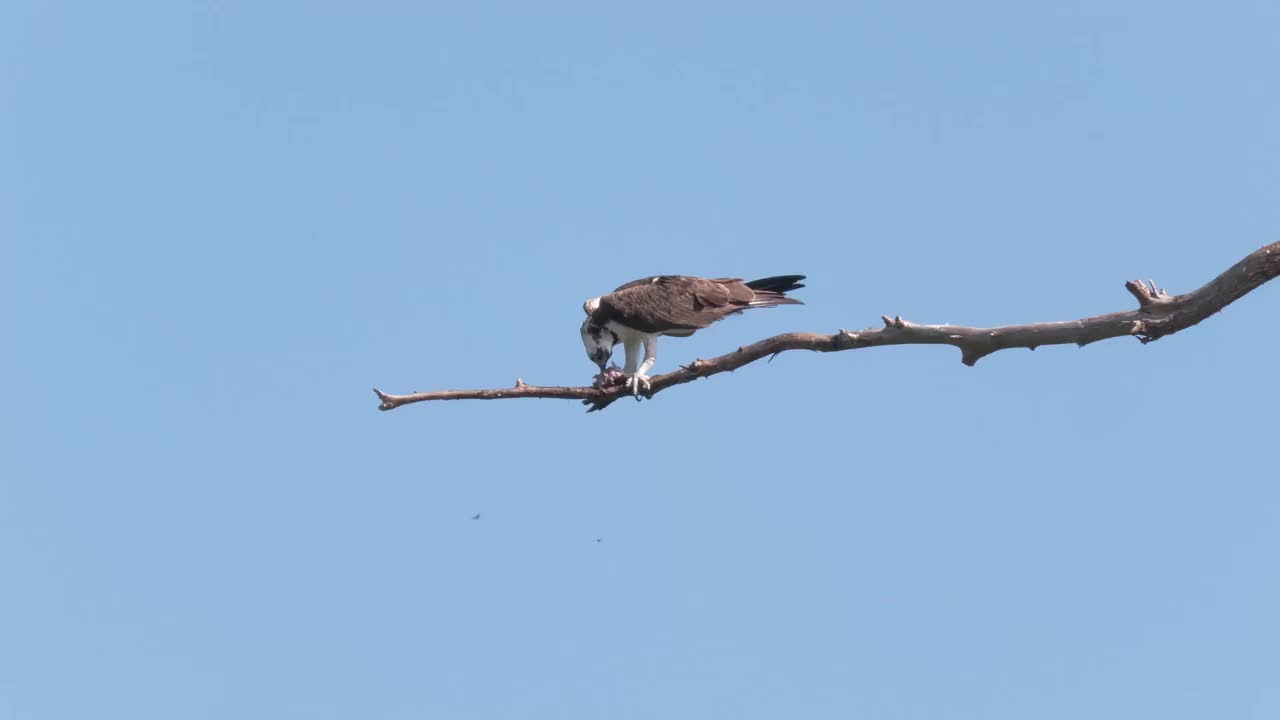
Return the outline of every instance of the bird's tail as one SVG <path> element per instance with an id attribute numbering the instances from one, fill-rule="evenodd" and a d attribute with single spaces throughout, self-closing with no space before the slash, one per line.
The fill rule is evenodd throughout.
<path id="1" fill-rule="evenodd" d="M 798 281 L 805 279 L 805 275 L 785 275 L 757 279 L 744 284 L 754 291 L 755 297 L 748 305 L 752 307 L 768 307 L 786 304 L 803 304 L 801 301 L 785 296 L 786 292 L 806 287 Z"/>

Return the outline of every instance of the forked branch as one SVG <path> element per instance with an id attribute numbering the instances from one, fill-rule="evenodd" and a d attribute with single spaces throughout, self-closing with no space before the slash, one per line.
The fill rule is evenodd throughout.
<path id="1" fill-rule="evenodd" d="M 1129 281 L 1125 287 L 1140 303 L 1137 309 L 1075 320 L 986 328 L 911 323 L 899 317 L 882 316 L 883 326 L 859 331 L 841 330 L 831 335 L 797 332 L 777 335 L 711 359 L 699 359 L 672 372 L 652 377 L 648 397 L 674 386 L 736 369 L 750 363 L 791 349 L 833 352 L 889 345 L 946 344 L 960 348 L 963 363 L 970 366 L 993 352 L 1013 348 L 1034 349 L 1043 345 L 1068 344 L 1085 345 L 1112 337 L 1134 336 L 1144 344 L 1191 327 L 1280 274 L 1280 241 L 1258 249 L 1202 287 L 1187 294 L 1171 296 L 1153 282 Z M 438 400 L 528 398 L 577 399 L 589 406 L 588 411 L 601 410 L 629 393 L 619 384 L 603 384 L 599 379 L 591 387 L 531 386 L 518 379 L 515 387 L 503 389 L 451 390 L 395 395 L 374 390 L 380 401 L 379 410 L 390 410 L 409 403 Z"/>

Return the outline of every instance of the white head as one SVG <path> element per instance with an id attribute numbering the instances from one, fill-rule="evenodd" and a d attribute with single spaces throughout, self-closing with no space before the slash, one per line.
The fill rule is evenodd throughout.
<path id="1" fill-rule="evenodd" d="M 580 329 L 581 338 L 588 357 L 603 371 L 606 367 L 612 355 L 613 349 L 620 341 L 618 335 L 603 324 L 592 320 L 592 314 L 600 307 L 600 297 L 587 300 L 584 304 L 584 310 L 588 316 L 584 321 Z"/>

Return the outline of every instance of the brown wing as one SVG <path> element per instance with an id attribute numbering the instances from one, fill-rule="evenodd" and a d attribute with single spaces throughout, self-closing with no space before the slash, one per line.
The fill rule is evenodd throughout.
<path id="1" fill-rule="evenodd" d="M 707 279 L 684 276 L 656 276 L 627 283 L 612 293 L 601 298 L 601 311 L 607 315 L 604 319 L 613 319 L 643 332 L 655 333 L 685 334 L 708 326 L 714 322 L 748 307 L 757 294 L 737 278 Z"/>

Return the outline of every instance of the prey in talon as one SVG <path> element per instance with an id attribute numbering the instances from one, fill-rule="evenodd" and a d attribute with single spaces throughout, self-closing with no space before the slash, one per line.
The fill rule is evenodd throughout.
<path id="1" fill-rule="evenodd" d="M 587 317 L 581 327 L 581 337 L 588 356 L 602 371 L 596 378 L 596 387 L 612 386 L 622 377 L 627 390 L 638 399 L 642 392 L 647 396 L 651 387 L 649 373 L 656 361 L 657 341 L 660 336 L 686 337 L 728 316 L 750 309 L 803 303 L 784 294 L 802 287 L 803 275 L 774 276 L 746 282 L 736 278 L 709 279 L 687 276 L 665 275 L 643 278 L 623 285 L 609 294 L 587 300 L 583 305 Z M 614 349 L 619 343 L 624 347 L 625 365 L 621 370 L 608 365 Z"/>
<path id="2" fill-rule="evenodd" d="M 593 386 L 597 389 L 603 389 L 623 383 L 625 380 L 625 375 L 622 369 L 615 365 L 611 365 L 601 370 L 601 372 L 594 377 Z"/>

